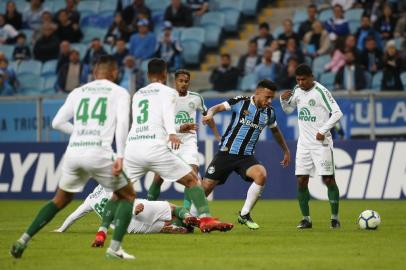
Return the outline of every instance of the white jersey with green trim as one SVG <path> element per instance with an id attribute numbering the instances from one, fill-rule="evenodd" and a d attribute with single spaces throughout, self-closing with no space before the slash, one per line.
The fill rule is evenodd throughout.
<path id="1" fill-rule="evenodd" d="M 175 121 L 175 107 L 178 97 L 178 92 L 172 88 L 160 83 L 152 83 L 147 86 L 137 91 L 133 96 L 132 107 L 133 123 L 127 139 L 127 147 L 133 145 L 157 144 L 162 145 L 166 145 L 168 141 L 168 134 L 176 134 Z"/>
<path id="2" fill-rule="evenodd" d="M 294 88 L 292 96 L 287 100 L 280 99 L 282 108 L 285 112 L 290 113 L 297 107 L 298 113 L 298 120 L 299 132 L 298 147 L 305 149 L 317 149 L 321 146 L 333 146 L 333 141 L 330 131 L 340 119 L 342 117 L 342 113 L 337 103 L 329 91 L 321 84 L 315 81 L 314 83 L 314 87 L 307 91 L 301 89 L 298 85 Z M 324 134 L 325 138 L 323 142 L 316 139 L 316 133 Z"/>
<path id="3" fill-rule="evenodd" d="M 199 111 L 203 114 L 207 113 L 207 109 L 205 105 L 203 97 L 199 94 L 194 92 L 188 91 L 186 96 L 179 96 L 176 105 L 176 115 L 175 120 L 176 130 L 179 132 L 180 126 L 187 123 L 196 123 L 197 111 Z M 178 133 L 179 138 L 182 140 L 183 144 L 187 143 L 197 144 L 197 136 L 196 132 L 192 132 L 194 133 Z"/>
<path id="4" fill-rule="evenodd" d="M 66 133 L 71 134 L 67 151 L 71 155 L 77 155 L 82 156 L 88 150 L 102 149 L 112 151 L 112 144 L 114 136 L 116 140 L 117 157 L 123 157 L 124 149 L 128 131 L 129 121 L 130 97 L 128 91 L 112 82 L 107 80 L 95 80 L 80 87 L 73 90 L 68 96 L 65 102 L 54 118 L 52 124 L 54 128 Z M 73 124 L 69 122 L 73 117 Z"/>

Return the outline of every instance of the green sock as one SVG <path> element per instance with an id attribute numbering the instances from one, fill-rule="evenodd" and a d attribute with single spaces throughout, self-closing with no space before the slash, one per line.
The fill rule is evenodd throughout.
<path id="1" fill-rule="evenodd" d="M 298 187 L 298 193 L 297 197 L 299 202 L 300 209 L 303 216 L 310 216 L 309 205 L 308 203 L 310 199 L 310 194 L 308 188 L 309 187 Z"/>
<path id="2" fill-rule="evenodd" d="M 32 223 L 28 228 L 26 232 L 30 237 L 32 237 L 45 226 L 48 222 L 52 220 L 55 215 L 59 212 L 59 210 L 53 201 L 49 201 L 48 203 L 43 206 L 40 210 Z"/>
<path id="3" fill-rule="evenodd" d="M 210 216 L 210 212 L 207 199 L 204 192 L 203 188 L 200 186 L 195 186 L 191 188 L 185 188 L 185 192 L 195 206 L 200 217 L 201 216 Z"/>
<path id="4" fill-rule="evenodd" d="M 180 227 L 184 227 L 185 225 L 180 219 L 176 218 L 172 221 L 172 224 Z"/>
<path id="5" fill-rule="evenodd" d="M 112 239 L 119 242 L 122 242 L 122 240 L 127 231 L 127 229 L 132 217 L 132 203 L 128 201 L 124 200 L 119 200 L 118 203 L 115 216 L 115 228 L 113 233 L 113 237 Z"/>
<path id="6" fill-rule="evenodd" d="M 329 185 L 327 186 L 328 190 L 328 196 L 331 208 L 331 212 L 333 216 L 337 216 L 338 215 L 339 207 L 339 190 L 337 185 L 335 184 L 331 185 Z"/>
<path id="7" fill-rule="evenodd" d="M 189 196 L 188 197 L 188 192 L 184 192 L 184 196 L 183 207 L 188 210 L 190 210 L 192 203 Z"/>
<path id="8" fill-rule="evenodd" d="M 158 198 L 160 194 L 160 191 L 161 185 L 154 182 L 153 181 L 148 191 L 147 198 L 150 201 L 156 201 Z"/>
<path id="9" fill-rule="evenodd" d="M 109 200 L 105 206 L 103 213 L 101 227 L 108 229 L 111 223 L 113 222 L 116 210 L 118 205 L 118 201 L 115 201 Z"/>
<path id="10" fill-rule="evenodd" d="M 190 214 L 189 213 L 187 209 L 183 207 L 176 206 L 175 211 L 175 216 L 181 220 L 185 219 L 186 216 Z"/>

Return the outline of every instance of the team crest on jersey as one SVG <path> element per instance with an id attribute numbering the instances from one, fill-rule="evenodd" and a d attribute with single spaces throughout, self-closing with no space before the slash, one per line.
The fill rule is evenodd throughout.
<path id="1" fill-rule="evenodd" d="M 193 102 L 189 102 L 188 107 L 189 105 L 189 108 L 194 110 L 196 107 L 194 103 Z"/>
<path id="2" fill-rule="evenodd" d="M 316 103 L 314 99 L 310 99 L 308 104 L 310 105 L 308 106 L 315 106 Z"/>
<path id="3" fill-rule="evenodd" d="M 248 116 L 250 114 L 248 110 L 244 110 L 243 113 L 244 116 Z"/>
<path id="4" fill-rule="evenodd" d="M 209 167 L 207 172 L 209 173 L 207 174 L 213 174 L 215 171 L 215 167 L 213 166 L 211 166 Z"/>

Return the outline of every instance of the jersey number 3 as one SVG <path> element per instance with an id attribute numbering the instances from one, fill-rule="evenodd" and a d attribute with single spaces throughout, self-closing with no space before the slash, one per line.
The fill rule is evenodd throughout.
<path id="1" fill-rule="evenodd" d="M 147 122 L 148 120 L 148 114 L 149 102 L 147 99 L 143 99 L 145 100 L 141 100 L 138 104 L 138 108 L 140 109 L 140 115 L 136 117 L 138 125 L 139 124 L 143 124 Z"/>
<path id="2" fill-rule="evenodd" d="M 98 124 L 103 125 L 107 118 L 106 112 L 107 108 L 107 98 L 105 97 L 100 97 L 102 98 L 98 98 L 91 111 L 91 113 L 90 118 L 98 120 Z M 80 102 L 76 114 L 76 121 L 82 121 L 83 124 L 86 125 L 89 118 L 89 103 L 90 99 L 88 98 L 83 98 Z"/>

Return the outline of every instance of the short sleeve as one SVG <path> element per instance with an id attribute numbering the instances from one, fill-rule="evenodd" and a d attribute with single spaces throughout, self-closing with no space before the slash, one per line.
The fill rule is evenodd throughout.
<path id="1" fill-rule="evenodd" d="M 273 128 L 277 126 L 276 118 L 276 114 L 273 108 L 271 107 L 270 107 L 267 112 L 268 114 L 268 122 L 267 124 L 269 128 Z"/>
<path id="2" fill-rule="evenodd" d="M 249 97 L 243 96 L 237 96 L 235 97 L 230 99 L 222 103 L 225 107 L 227 111 L 235 111 L 241 101 L 243 101 L 247 99 L 249 99 Z"/>

